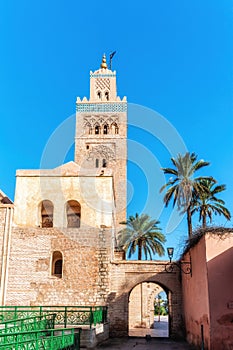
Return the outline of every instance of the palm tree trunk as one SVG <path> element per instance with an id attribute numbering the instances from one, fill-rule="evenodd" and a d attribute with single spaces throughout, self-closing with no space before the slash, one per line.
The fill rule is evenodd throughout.
<path id="1" fill-rule="evenodd" d="M 206 215 L 203 215 L 202 218 L 202 227 L 205 228 L 206 228 Z"/>
<path id="2" fill-rule="evenodd" d="M 187 217 L 188 231 L 189 239 L 192 238 L 192 224 L 191 215 L 192 217 L 190 207 L 188 207 L 187 212 Z"/>
<path id="3" fill-rule="evenodd" d="M 142 260 L 142 243 L 140 239 L 138 242 L 138 260 Z"/>

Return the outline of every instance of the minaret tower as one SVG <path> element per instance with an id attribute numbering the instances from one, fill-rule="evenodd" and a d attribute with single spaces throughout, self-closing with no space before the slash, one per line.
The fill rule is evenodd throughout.
<path id="1" fill-rule="evenodd" d="M 98 176 L 106 176 L 113 175 L 113 182 L 116 204 L 116 226 L 119 227 L 119 222 L 126 220 L 127 184 L 126 168 L 127 156 L 127 105 L 126 96 L 122 99 L 117 96 L 116 77 L 116 72 L 108 69 L 105 56 L 104 54 L 100 69 L 90 73 L 90 100 L 85 97 L 81 100 L 78 96 L 76 104 L 76 128 L 75 151 L 75 162 L 80 165 L 80 171 L 84 171 L 88 174 Z"/>

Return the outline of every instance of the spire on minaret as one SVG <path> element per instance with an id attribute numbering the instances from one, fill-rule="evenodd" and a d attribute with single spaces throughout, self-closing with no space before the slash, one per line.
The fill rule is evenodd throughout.
<path id="1" fill-rule="evenodd" d="M 104 54 L 102 58 L 102 62 L 100 68 L 105 69 L 109 68 L 108 67 L 106 61 L 106 55 Z"/>

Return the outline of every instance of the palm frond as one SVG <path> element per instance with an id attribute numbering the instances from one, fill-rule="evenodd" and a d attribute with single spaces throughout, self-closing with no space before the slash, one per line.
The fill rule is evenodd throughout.
<path id="1" fill-rule="evenodd" d="M 211 177 L 207 177 L 203 178 L 198 178 L 197 186 L 198 185 L 200 190 L 196 191 L 194 198 L 193 196 L 191 212 L 193 214 L 198 211 L 199 215 L 199 221 L 203 220 L 203 228 L 207 217 L 211 223 L 212 219 L 212 214 L 218 215 L 222 215 L 228 220 L 230 221 L 231 215 L 228 209 L 224 206 L 225 202 L 221 199 L 217 198 L 216 195 L 226 189 L 226 185 L 216 185 L 216 180 Z"/>
<path id="2" fill-rule="evenodd" d="M 152 255 L 155 254 L 161 255 L 164 251 L 163 244 L 166 240 L 159 226 L 159 221 L 155 219 L 151 219 L 149 215 L 145 214 L 137 215 L 134 216 L 130 216 L 126 223 L 127 227 L 119 231 L 117 238 L 118 246 L 128 252 L 129 259 L 136 251 L 140 246 L 147 260 L 148 256 L 152 259 Z"/>

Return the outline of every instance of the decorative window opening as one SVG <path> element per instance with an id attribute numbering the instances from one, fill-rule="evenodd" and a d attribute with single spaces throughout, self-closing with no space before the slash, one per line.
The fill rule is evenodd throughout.
<path id="1" fill-rule="evenodd" d="M 112 126 L 113 133 L 118 134 L 119 134 L 119 128 L 117 124 L 115 122 Z"/>
<path id="2" fill-rule="evenodd" d="M 103 130 L 103 134 L 108 134 L 108 125 L 105 124 Z"/>
<path id="3" fill-rule="evenodd" d="M 107 167 L 107 163 L 106 159 L 103 159 L 102 163 L 102 167 Z"/>
<path id="4" fill-rule="evenodd" d="M 107 90 L 105 93 L 105 97 L 108 102 L 109 100 L 109 92 Z"/>
<path id="5" fill-rule="evenodd" d="M 89 149 L 89 145 L 86 145 L 86 149 Z"/>
<path id="6" fill-rule="evenodd" d="M 89 123 L 85 125 L 85 133 L 88 134 L 92 134 L 92 129 L 90 124 Z"/>
<path id="7" fill-rule="evenodd" d="M 62 278 L 62 276 L 63 260 L 62 253 L 59 251 L 54 251 L 52 257 L 52 275 L 58 277 L 58 278 Z"/>
<path id="8" fill-rule="evenodd" d="M 67 202 L 66 210 L 67 214 L 67 227 L 70 228 L 78 228 L 80 227 L 81 213 L 81 207 L 80 203 L 74 200 L 71 200 Z"/>
<path id="9" fill-rule="evenodd" d="M 97 94 L 98 99 L 102 100 L 101 99 L 102 95 L 100 91 L 98 91 Z"/>
<path id="10" fill-rule="evenodd" d="M 100 134 L 100 127 L 101 126 L 97 125 L 95 127 L 95 134 Z"/>
<path id="11" fill-rule="evenodd" d="M 95 167 L 98 168 L 99 166 L 99 159 L 96 159 L 95 162 Z"/>
<path id="12" fill-rule="evenodd" d="M 41 205 L 41 224 L 42 228 L 49 228 L 53 227 L 53 215 L 54 207 L 52 202 L 48 200 L 44 200 Z"/>

